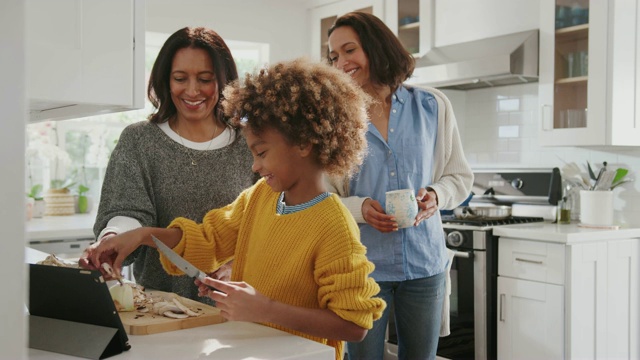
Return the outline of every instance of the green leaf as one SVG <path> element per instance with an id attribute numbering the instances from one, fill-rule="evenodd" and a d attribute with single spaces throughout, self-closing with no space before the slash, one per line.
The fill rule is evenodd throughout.
<path id="1" fill-rule="evenodd" d="M 590 165 L 590 164 L 587 160 L 587 164 L 589 175 L 592 181 L 597 179 L 597 177 L 592 168 Z"/>
<path id="2" fill-rule="evenodd" d="M 612 182 L 614 184 L 622 180 L 628 173 L 628 169 L 621 168 L 617 168 L 615 176 Z"/>
<path id="3" fill-rule="evenodd" d="M 83 195 L 85 193 L 90 190 L 89 188 L 81 184 L 78 187 L 78 193 L 79 195 Z"/>
<path id="4" fill-rule="evenodd" d="M 27 193 L 27 196 L 32 198 L 35 200 L 41 200 L 42 198 L 42 194 L 41 194 L 43 187 L 41 184 L 37 184 L 32 186 L 29 193 Z"/>

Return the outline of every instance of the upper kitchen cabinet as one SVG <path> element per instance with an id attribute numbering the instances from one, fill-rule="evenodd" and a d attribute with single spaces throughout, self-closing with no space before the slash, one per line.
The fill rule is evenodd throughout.
<path id="1" fill-rule="evenodd" d="M 636 30 L 640 19 L 640 0 L 615 1 L 585 0 L 546 0 L 541 2 L 540 17 L 540 62 L 539 93 L 541 124 L 540 144 L 550 146 L 640 146 L 640 36 Z"/>
<path id="2" fill-rule="evenodd" d="M 433 45 L 438 48 L 511 34 L 539 29 L 539 20 L 536 16 L 539 10 L 538 1 L 533 0 L 427 0 L 420 0 L 420 4 L 426 7 L 434 6 L 434 10 L 430 12 L 434 18 L 423 21 L 423 26 L 434 26 L 434 38 Z M 401 3 L 407 0 L 396 0 Z"/>
<path id="3" fill-rule="evenodd" d="M 430 20 L 430 16 L 433 12 L 434 0 L 385 0 L 385 15 L 384 19 L 385 23 L 397 36 L 400 41 L 404 46 L 414 57 L 419 58 L 432 48 L 434 25 Z"/>
<path id="4" fill-rule="evenodd" d="M 111 0 L 107 1 L 93 0 L 26 0 L 27 88 L 31 121 L 57 120 L 144 108 L 144 49 L 145 23 L 144 0 Z"/>
<path id="5" fill-rule="evenodd" d="M 389 28 L 396 34 L 403 45 L 418 60 L 429 63 L 436 62 L 452 61 L 449 53 L 437 51 L 442 48 L 465 43 L 538 29 L 539 25 L 538 13 L 539 5 L 537 1 L 526 0 L 345 0 L 314 0 L 310 4 L 311 31 L 311 53 L 313 58 L 320 58 L 326 53 L 327 31 L 339 15 L 356 10 L 372 13 L 382 19 Z"/>
<path id="6" fill-rule="evenodd" d="M 339 16 L 352 11 L 361 11 L 373 14 L 383 19 L 383 0 L 343 0 L 335 2 L 321 1 L 316 1 L 310 9 L 311 55 L 313 60 L 319 60 L 326 57 L 328 46 L 328 39 L 327 32 Z"/>

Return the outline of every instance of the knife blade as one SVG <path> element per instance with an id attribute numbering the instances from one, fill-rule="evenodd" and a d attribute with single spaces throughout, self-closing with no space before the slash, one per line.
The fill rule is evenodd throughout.
<path id="1" fill-rule="evenodd" d="M 153 241 L 156 245 L 159 251 L 164 255 L 175 265 L 183 271 L 184 273 L 193 278 L 203 281 L 207 275 L 196 267 L 183 258 L 157 238 L 155 236 L 151 235 Z"/>

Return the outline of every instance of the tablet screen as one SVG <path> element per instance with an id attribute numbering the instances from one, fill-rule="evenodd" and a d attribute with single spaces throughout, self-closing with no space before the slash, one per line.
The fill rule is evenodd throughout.
<path id="1" fill-rule="evenodd" d="M 85 269 L 60 267 L 46 265 L 30 264 L 30 288 L 28 308 L 31 315 L 109 327 L 118 329 L 118 334 L 123 350 L 129 350 L 128 338 L 114 304 L 105 281 L 100 272 Z"/>

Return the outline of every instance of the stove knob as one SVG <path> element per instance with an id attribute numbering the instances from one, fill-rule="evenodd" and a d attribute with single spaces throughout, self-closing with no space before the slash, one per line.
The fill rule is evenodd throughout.
<path id="1" fill-rule="evenodd" d="M 524 182 L 522 179 L 518 178 L 514 179 L 511 182 L 512 187 L 516 189 L 520 189 L 523 187 L 524 183 Z"/>
<path id="2" fill-rule="evenodd" d="M 463 234 L 459 231 L 453 231 L 447 234 L 447 238 L 446 240 L 448 245 L 455 247 L 457 247 L 461 246 L 464 240 L 464 238 Z"/>

